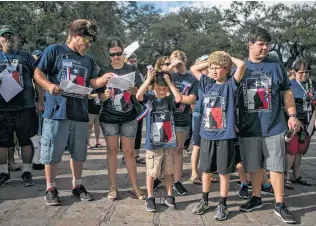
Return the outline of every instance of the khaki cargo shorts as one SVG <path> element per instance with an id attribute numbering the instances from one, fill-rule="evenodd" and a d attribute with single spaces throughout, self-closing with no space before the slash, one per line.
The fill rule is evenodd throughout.
<path id="1" fill-rule="evenodd" d="M 147 175 L 156 178 L 160 178 L 161 175 L 169 175 L 173 174 L 173 149 L 157 149 L 155 150 L 147 150 L 146 153 L 146 161 Z"/>

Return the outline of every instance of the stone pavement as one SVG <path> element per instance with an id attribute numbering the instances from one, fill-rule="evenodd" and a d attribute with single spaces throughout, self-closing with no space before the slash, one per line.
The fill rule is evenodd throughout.
<path id="1" fill-rule="evenodd" d="M 43 171 L 34 172 L 35 187 L 23 188 L 20 179 L 21 172 L 11 172 L 12 182 L 0 189 L 0 225 L 16 225 L 27 226 L 36 225 L 81 226 L 85 225 L 90 226 L 99 225 L 103 226 L 112 225 L 162 226 L 169 225 L 175 226 L 194 225 L 286 225 L 273 214 L 274 200 L 272 195 L 263 194 L 264 208 L 247 214 L 239 211 L 239 206 L 246 201 L 239 199 L 238 192 L 237 177 L 235 173 L 231 179 L 231 185 L 228 199 L 229 211 L 229 219 L 223 222 L 215 222 L 213 218 L 215 206 L 219 197 L 219 184 L 213 184 L 210 195 L 211 205 L 213 205 L 207 213 L 202 216 L 198 216 L 191 213 L 192 208 L 200 199 L 201 186 L 191 184 L 187 181 L 190 176 L 190 157 L 185 157 L 183 181 L 189 193 L 187 196 L 176 196 L 177 210 L 172 210 L 161 204 L 157 205 L 158 213 L 150 213 L 145 210 L 144 201 L 136 200 L 129 194 L 130 184 L 125 166 L 121 164 L 121 152 L 118 158 L 118 167 L 117 177 L 119 189 L 121 195 L 120 200 L 113 202 L 106 198 L 109 187 L 106 165 L 106 148 L 89 150 L 87 161 L 84 165 L 83 182 L 87 189 L 94 194 L 95 200 L 91 202 L 80 202 L 74 198 L 69 196 L 71 185 L 71 172 L 69 168 L 69 154 L 65 153 L 63 160 L 59 167 L 57 182 L 63 207 L 46 207 L 44 197 L 46 185 Z M 316 225 L 316 140 L 314 136 L 308 153 L 304 156 L 302 166 L 302 176 L 312 183 L 311 187 L 296 185 L 293 191 L 285 190 L 285 200 L 294 212 L 300 225 Z M 146 186 L 145 175 L 146 169 L 144 165 L 138 165 L 138 179 L 142 190 Z M 155 193 L 157 202 L 162 203 L 162 199 L 165 195 L 164 188 L 160 188 Z M 144 157 L 144 150 L 140 154 Z"/>

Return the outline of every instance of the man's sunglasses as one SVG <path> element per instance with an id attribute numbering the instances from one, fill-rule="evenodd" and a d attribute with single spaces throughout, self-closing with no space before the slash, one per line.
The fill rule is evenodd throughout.
<path id="1" fill-rule="evenodd" d="M 161 65 L 161 66 L 165 66 L 163 65 L 167 66 L 167 67 L 171 65 L 171 63 L 164 63 L 162 64 Z"/>
<path id="2" fill-rule="evenodd" d="M 86 44 L 90 44 L 88 43 L 92 44 L 93 42 L 93 40 L 85 36 L 83 36 L 83 42 Z"/>
<path id="3" fill-rule="evenodd" d="M 113 57 L 116 56 L 122 56 L 123 54 L 123 52 L 117 52 L 113 53 L 109 53 L 109 56 Z"/>

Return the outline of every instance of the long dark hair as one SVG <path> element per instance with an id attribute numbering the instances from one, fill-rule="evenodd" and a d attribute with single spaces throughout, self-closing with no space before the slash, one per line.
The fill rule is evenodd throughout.
<path id="1" fill-rule="evenodd" d="M 108 42 L 107 47 L 108 52 L 110 48 L 119 47 L 123 50 L 122 51 L 124 50 L 123 44 L 121 40 L 118 38 L 112 38 L 114 39 L 110 39 Z"/>

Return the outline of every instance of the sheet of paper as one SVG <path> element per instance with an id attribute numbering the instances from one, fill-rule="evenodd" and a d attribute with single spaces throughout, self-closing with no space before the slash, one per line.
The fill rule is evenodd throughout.
<path id="1" fill-rule="evenodd" d="M 131 87 L 134 87 L 135 76 L 135 72 L 133 72 L 120 76 L 116 75 L 111 77 L 106 86 L 110 88 L 115 88 L 125 90 Z"/>
<path id="2" fill-rule="evenodd" d="M 19 93 L 24 89 L 16 82 L 16 81 L 7 70 L 4 70 L 4 71 L 0 73 L 0 78 L 1 82 L 0 89 L 0 94 L 4 99 L 7 103 L 8 102 Z"/>
<path id="3" fill-rule="evenodd" d="M 137 49 L 139 48 L 139 44 L 138 41 L 136 41 L 134 42 L 125 48 L 123 54 L 126 59 L 130 57 L 136 50 Z"/>
<path id="4" fill-rule="evenodd" d="M 91 93 L 93 89 L 91 88 L 86 87 L 72 83 L 71 81 L 66 80 L 62 80 L 60 84 L 60 88 L 62 88 L 64 93 L 70 93 L 83 95 L 87 95 Z"/>
<path id="5" fill-rule="evenodd" d="M 309 133 L 310 137 L 316 124 L 316 110 L 315 110 L 312 115 L 310 122 L 308 126 L 307 131 Z"/>

